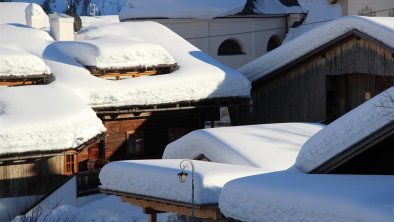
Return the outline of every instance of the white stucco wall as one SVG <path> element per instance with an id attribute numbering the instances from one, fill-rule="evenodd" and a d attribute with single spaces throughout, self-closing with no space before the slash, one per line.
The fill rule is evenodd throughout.
<path id="1" fill-rule="evenodd" d="M 212 57 L 220 62 L 233 68 L 237 68 L 248 63 L 266 52 L 268 42 L 271 36 L 277 35 L 282 41 L 286 33 L 286 16 L 281 17 L 261 18 L 222 18 L 210 20 L 194 19 L 160 19 L 154 20 L 166 26 Z M 241 44 L 244 54 L 240 55 L 222 56 L 217 55 L 220 44 L 227 39 L 235 39 Z"/>
<path id="2" fill-rule="evenodd" d="M 394 16 L 394 10 L 392 10 L 394 7 L 394 0 L 344 0 L 341 2 L 343 9 L 343 15 L 358 15 L 361 10 L 367 6 L 373 11 L 377 11 L 375 16 Z M 391 10 L 391 15 L 390 13 Z"/>

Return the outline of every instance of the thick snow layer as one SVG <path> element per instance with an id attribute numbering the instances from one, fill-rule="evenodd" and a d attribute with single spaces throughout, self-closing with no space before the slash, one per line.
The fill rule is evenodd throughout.
<path id="1" fill-rule="evenodd" d="M 294 61 L 304 55 L 338 37 L 350 31 L 355 29 L 374 38 L 379 41 L 391 47 L 394 47 L 394 18 L 390 17 L 371 17 L 349 16 L 328 22 L 309 31 L 273 50 L 267 53 L 246 65 L 238 69 L 238 71 L 245 75 L 250 81 L 254 81 L 265 76 L 270 73 Z"/>
<path id="2" fill-rule="evenodd" d="M 126 23 L 113 23 L 106 25 L 90 26 L 79 33 L 76 38 L 83 40 L 107 40 L 107 44 L 114 44 L 118 41 L 140 41 L 160 45 L 171 55 L 178 64 L 178 68 L 173 72 L 169 74 L 113 81 L 97 78 L 92 75 L 72 56 L 65 55 L 62 50 L 57 47 L 58 43 L 51 44 L 46 49 L 44 55 L 46 62 L 56 77 L 57 81 L 75 90 L 85 102 L 94 107 L 106 107 L 132 105 L 159 104 L 212 98 L 229 97 L 250 97 L 250 82 L 241 74 L 221 64 L 199 50 L 164 26 L 153 22 L 128 22 Z"/>
<path id="3" fill-rule="evenodd" d="M 310 137 L 323 128 L 322 125 L 302 123 L 283 123 L 279 124 L 269 124 L 218 128 L 198 130 L 192 132 L 169 144 L 164 151 L 163 158 L 167 159 L 184 158 L 192 159 L 202 154 L 214 162 L 249 166 L 262 168 L 266 171 L 269 172 L 287 169 L 293 165 L 302 146 Z"/>
<path id="4" fill-rule="evenodd" d="M 298 0 L 299 3 L 304 13 L 307 13 L 307 16 L 304 21 L 303 24 L 295 28 L 291 28 L 287 34 L 284 42 L 287 42 L 304 33 L 314 28 L 323 24 L 324 23 L 341 17 L 342 9 L 339 4 L 331 4 L 326 0 Z"/>
<path id="5" fill-rule="evenodd" d="M 26 23 L 25 14 L 25 10 L 29 3 L 21 2 L 0 2 L 0 24 L 9 23 L 27 24 Z"/>
<path id="6" fill-rule="evenodd" d="M 254 12 L 257 14 L 281 14 L 298 13 L 302 13 L 300 6 L 293 6 L 289 7 L 284 5 L 278 0 L 256 0 L 254 4 Z M 298 0 L 298 2 L 302 1 L 306 0 Z M 312 0 L 308 0 L 306 1 L 311 1 Z"/>
<path id="7" fill-rule="evenodd" d="M 241 12 L 245 5 L 246 0 L 172 0 L 129 0 L 119 13 L 119 19 L 121 20 L 136 18 L 190 18 L 209 19 L 222 16 L 233 15 L 239 12 Z"/>
<path id="8" fill-rule="evenodd" d="M 27 76 L 45 74 L 50 74 L 49 68 L 41 58 L 35 55 L 26 52 L 0 47 L 0 76 Z"/>
<path id="9" fill-rule="evenodd" d="M 71 148 L 75 148 L 106 130 L 92 109 L 83 103 L 74 93 L 70 92 L 62 87 L 54 85 L 47 86 L 35 86 L 8 88 L 0 88 L 0 155 L 38 151 L 44 151 L 63 150 Z"/>
<path id="10" fill-rule="evenodd" d="M 191 203 L 191 180 L 192 173 L 190 167 L 185 170 L 189 175 L 188 180 L 184 183 L 180 183 L 179 179 L 177 174 L 180 172 L 180 162 L 183 160 L 136 160 L 134 161 L 126 161 L 112 162 L 104 166 L 100 173 L 101 188 L 104 189 L 148 196 L 161 199 Z M 223 164 L 199 161 L 193 161 L 195 168 L 195 203 L 200 204 L 217 203 L 221 191 L 224 184 L 233 179 L 257 174 L 265 172 L 262 169 L 249 167 Z"/>
<path id="11" fill-rule="evenodd" d="M 386 222 L 393 221 L 394 213 L 394 190 L 392 189 L 394 185 L 394 176 L 356 175 L 322 175 L 285 172 L 270 173 L 243 178 L 231 181 L 225 185 L 219 199 L 219 206 L 221 211 L 226 217 L 230 217 L 241 221 L 256 222 L 330 222 L 334 221 L 339 222 Z"/>
<path id="12" fill-rule="evenodd" d="M 48 33 L 44 31 L 31 28 L 30 27 L 17 24 L 0 24 L 0 48 L 7 48 L 16 50 L 23 51 L 34 54 L 42 58 L 42 54 L 48 44 L 52 43 L 54 40 Z"/>
<path id="13" fill-rule="evenodd" d="M 304 172 L 310 172 L 332 158 L 373 133 L 394 121 L 394 116 L 391 114 L 394 106 L 390 100 L 394 95 L 394 88 L 392 87 L 339 118 L 319 132 L 305 143 L 298 156 L 296 162 L 296 166 Z"/>
<path id="14" fill-rule="evenodd" d="M 49 18 L 40 6 L 34 3 L 16 2 L 0 2 L 0 24 L 13 23 L 26 25 L 27 24 L 26 20 L 26 16 L 32 16 L 36 18 L 41 18 L 46 21 L 46 26 L 49 27 Z"/>
<path id="15" fill-rule="evenodd" d="M 90 16 L 80 16 L 82 23 L 82 25 L 84 29 L 89 27 L 92 25 L 96 26 L 101 25 L 105 25 L 110 23 L 119 22 L 119 16 L 117 15 L 109 15 L 107 16 L 94 16 L 96 17 Z"/>
<path id="16" fill-rule="evenodd" d="M 63 54 L 75 58 L 80 63 L 85 66 L 93 66 L 104 69 L 116 68 L 148 67 L 171 64 L 175 64 L 176 62 L 164 48 L 157 44 L 148 43 L 141 41 L 137 41 L 119 37 L 115 39 L 110 37 L 102 37 L 104 38 L 67 42 L 58 42 L 54 43 L 54 47 L 59 49 Z"/>
<path id="17" fill-rule="evenodd" d="M 26 19 L 28 17 L 47 16 L 43 9 L 38 5 L 34 3 L 32 3 L 28 5 L 25 9 L 25 15 Z"/>

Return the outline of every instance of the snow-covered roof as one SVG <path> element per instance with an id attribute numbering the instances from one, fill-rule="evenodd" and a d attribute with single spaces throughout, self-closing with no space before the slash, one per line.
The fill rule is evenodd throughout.
<path id="1" fill-rule="evenodd" d="M 108 107 L 134 105 L 147 105 L 179 102 L 228 97 L 235 97 L 250 98 L 250 82 L 241 74 L 219 63 L 183 39 L 167 28 L 155 22 L 133 22 L 119 23 L 101 24 L 97 26 L 91 25 L 80 32 L 76 37 L 81 40 L 90 40 L 94 39 L 102 41 L 106 40 L 108 44 L 114 44 L 118 41 L 132 41 L 152 43 L 163 47 L 177 62 L 178 68 L 170 74 L 129 79 L 118 81 L 111 81 L 98 78 L 93 76 L 72 56 L 65 55 L 64 51 L 58 47 L 59 43 L 55 43 L 46 47 L 44 55 L 46 62 L 56 77 L 56 81 L 60 82 L 75 90 L 87 104 L 93 107 Z M 85 57 L 89 53 L 82 51 L 78 51 L 80 57 Z M 66 44 L 80 44 L 77 42 L 71 43 Z"/>
<path id="2" fill-rule="evenodd" d="M 240 221 L 259 222 L 264 221 L 275 222 L 292 221 L 315 222 L 328 222 L 332 221 L 351 222 L 367 222 L 371 221 L 382 222 L 388 222 L 393 220 L 394 212 L 392 207 L 394 203 L 394 191 L 392 188 L 394 185 L 394 176 L 366 175 L 328 175 L 306 174 L 285 171 L 247 177 L 231 181 L 225 185 L 219 199 L 219 205 L 221 212 L 226 216 Z"/>
<path id="3" fill-rule="evenodd" d="M 180 162 L 183 160 L 175 159 L 173 160 L 141 160 L 112 162 L 104 166 L 100 173 L 100 180 L 101 184 L 100 188 L 108 190 L 140 195 L 161 199 L 176 201 L 187 203 L 191 203 L 191 175 L 192 177 L 191 167 L 185 169 L 190 176 L 185 183 L 179 183 L 178 173 L 180 173 Z M 262 169 L 242 166 L 206 162 L 202 161 L 193 161 L 195 168 L 195 204 L 206 204 L 217 203 L 221 190 L 225 183 L 233 179 L 257 174 L 265 172 Z"/>
<path id="4" fill-rule="evenodd" d="M 21 2 L 0 2 L 0 24 L 9 23 L 27 24 L 26 23 L 25 14 L 25 10 L 29 3 Z"/>
<path id="5" fill-rule="evenodd" d="M 119 19 L 122 20 L 140 18 L 183 18 L 206 19 L 235 15 L 240 13 L 245 14 L 255 14 L 260 15 L 279 14 L 302 13 L 300 6 L 294 6 L 295 4 L 287 6 L 276 0 L 258 0 L 254 1 L 250 0 L 201 0 L 197 1 L 193 0 L 128 0 L 128 1 L 119 13 Z M 296 0 L 290 1 L 288 2 L 297 2 Z M 245 10 L 246 7 L 250 10 Z"/>
<path id="6" fill-rule="evenodd" d="M 270 124 L 230 127 L 196 130 L 169 144 L 164 151 L 163 158 L 168 159 L 174 159 L 187 158 L 192 159 L 202 154 L 214 162 L 259 167 L 269 172 L 287 169 L 293 165 L 302 146 L 309 138 L 323 128 L 323 125 L 303 123 L 282 123 L 278 124 Z"/>
<path id="7" fill-rule="evenodd" d="M 128 0 L 128 1 L 119 13 L 119 19 L 122 20 L 134 18 L 193 18 L 208 19 L 222 16 L 233 15 L 241 11 L 244 7 L 246 0 L 197 0 L 199 1 L 191 0 Z"/>
<path id="8" fill-rule="evenodd" d="M 11 23 L 27 25 L 26 18 L 26 16 L 40 17 L 44 20 L 46 20 L 46 26 L 49 27 L 49 19 L 47 15 L 40 6 L 35 3 L 17 2 L 0 2 L 0 24 L 4 24 Z"/>
<path id="9" fill-rule="evenodd" d="M 339 154 L 345 151 L 365 138 L 393 122 L 394 118 L 392 114 L 393 105 L 390 100 L 394 95 L 394 89 L 393 87 L 374 97 L 330 124 L 307 141 L 303 146 L 297 158 L 295 165 L 304 172 L 310 172 L 334 157 Z"/>
<path id="10" fill-rule="evenodd" d="M 12 49 L 4 48 L 0 46 L 0 78 L 3 76 L 32 76 L 37 75 L 50 74 L 50 69 L 41 58 L 28 52 L 20 51 Z"/>
<path id="11" fill-rule="evenodd" d="M 140 40 L 139 41 L 123 38 L 117 38 L 115 42 L 113 37 L 104 37 L 97 39 L 91 39 L 78 41 L 64 42 L 56 42 L 53 47 L 57 48 L 64 54 L 74 58 L 80 63 L 85 66 L 91 66 L 103 69 L 124 69 L 138 67 L 153 67 L 167 65 L 173 65 L 177 63 L 164 48 L 157 44 L 148 43 Z"/>
<path id="12" fill-rule="evenodd" d="M 255 14 L 284 14 L 299 13 L 303 13 L 303 12 L 300 6 L 302 6 L 301 3 L 302 2 L 306 0 L 281 0 L 283 1 L 277 0 L 256 0 L 254 1 L 250 1 L 252 7 Z M 283 2 L 287 3 L 286 2 L 290 3 L 288 6 L 283 4 Z M 320 0 L 312 0 L 312 2 L 315 2 Z"/>
<path id="13" fill-rule="evenodd" d="M 340 18 L 317 27 L 299 36 L 262 56 L 238 69 L 238 71 L 245 75 L 252 82 L 264 77 L 278 69 L 291 63 L 312 51 L 341 36 L 352 30 L 357 30 L 387 45 L 392 48 L 394 48 L 394 18 L 390 17 L 371 17 L 349 16 Z"/>
<path id="14" fill-rule="evenodd" d="M 105 129 L 100 119 L 96 116 L 95 112 L 79 99 L 77 95 L 60 86 L 53 84 L 54 85 L 0 88 L 0 156 L 18 153 L 23 153 L 41 151 L 59 151 L 78 147 L 89 140 L 105 131 Z"/>
<path id="15" fill-rule="evenodd" d="M 327 22 L 338 18 L 342 16 L 342 7 L 338 4 L 330 4 L 328 0 L 298 0 L 299 3 L 304 13 L 307 13 L 304 21 L 299 26 L 294 28 L 290 28 L 289 32 L 286 35 L 284 42 L 287 42 L 304 33 L 310 30 Z"/>
<path id="16" fill-rule="evenodd" d="M 48 32 L 40 30 L 34 29 L 30 27 L 18 24 L 0 24 L 0 48 L 6 48 L 33 54 L 39 57 L 42 57 L 42 54 L 48 44 L 52 43 L 55 40 L 50 36 Z"/>

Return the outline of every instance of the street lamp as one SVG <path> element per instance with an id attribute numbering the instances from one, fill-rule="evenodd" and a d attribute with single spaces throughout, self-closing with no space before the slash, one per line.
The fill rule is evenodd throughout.
<path id="1" fill-rule="evenodd" d="M 192 171 L 192 222 L 194 222 L 195 211 L 194 202 L 194 172 L 195 170 L 193 162 L 190 160 L 182 160 L 180 163 L 180 167 L 181 171 L 182 172 L 178 173 L 179 180 L 181 183 L 185 183 L 187 179 L 188 173 L 187 174 L 184 170 L 187 168 L 191 167 Z"/>

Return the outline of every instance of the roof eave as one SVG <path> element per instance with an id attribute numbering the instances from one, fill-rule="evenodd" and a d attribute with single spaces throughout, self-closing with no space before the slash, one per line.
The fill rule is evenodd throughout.
<path id="1" fill-rule="evenodd" d="M 330 173 L 337 168 L 349 160 L 365 151 L 375 145 L 392 135 L 394 135 L 394 122 L 391 122 L 375 132 L 359 141 L 359 142 L 351 146 L 347 149 L 334 157 L 325 162 L 308 173 L 313 174 L 325 174 Z"/>
<path id="2" fill-rule="evenodd" d="M 79 146 L 75 148 L 69 148 L 57 150 L 41 151 L 20 152 L 18 153 L 9 153 L 4 155 L 0 155 L 0 162 L 7 162 L 24 161 L 32 159 L 38 159 L 52 157 L 62 155 L 66 152 L 73 152 L 78 153 L 85 149 L 102 140 L 106 135 L 106 133 L 101 133 L 85 142 Z"/>
<path id="3" fill-rule="evenodd" d="M 325 50 L 334 45 L 338 44 L 342 41 L 350 37 L 355 36 L 359 38 L 363 38 L 368 39 L 374 42 L 387 48 L 392 52 L 394 53 L 394 48 L 374 38 L 369 35 L 362 32 L 357 29 L 353 29 L 336 38 L 320 46 L 306 54 L 285 65 L 280 67 L 264 76 L 252 82 L 252 87 L 255 87 L 270 79 L 283 72 L 291 68 L 297 64 L 302 62 Z"/>

